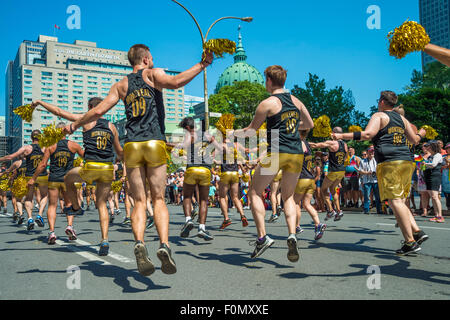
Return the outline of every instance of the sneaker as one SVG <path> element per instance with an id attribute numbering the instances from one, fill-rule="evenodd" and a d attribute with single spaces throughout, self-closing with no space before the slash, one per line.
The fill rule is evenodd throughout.
<path id="1" fill-rule="evenodd" d="M 147 225 L 148 226 L 145 228 L 150 229 L 154 226 L 154 219 L 151 217 L 149 217 Z"/>
<path id="2" fill-rule="evenodd" d="M 52 245 L 56 243 L 56 236 L 54 232 L 49 232 L 47 240 L 47 244 Z"/>
<path id="3" fill-rule="evenodd" d="M 330 219 L 331 219 L 336 216 L 337 213 L 334 211 L 330 211 L 332 212 L 327 212 L 327 214 L 325 218 L 325 221 L 329 220 Z"/>
<path id="4" fill-rule="evenodd" d="M 421 249 L 420 247 L 416 241 L 410 243 L 406 243 L 404 240 L 402 248 L 397 250 L 396 253 L 398 255 L 406 255 L 419 252 Z"/>
<path id="5" fill-rule="evenodd" d="M 34 221 L 33 219 L 29 219 L 27 223 L 27 230 L 30 231 L 34 229 Z"/>
<path id="6" fill-rule="evenodd" d="M 20 216 L 17 223 L 19 224 L 17 225 L 22 225 L 25 219 L 23 216 Z"/>
<path id="7" fill-rule="evenodd" d="M 126 225 L 130 225 L 131 223 L 131 219 L 127 217 L 125 217 L 122 223 L 122 224 Z"/>
<path id="8" fill-rule="evenodd" d="M 83 200 L 81 203 L 81 206 L 79 206 L 83 209 L 85 209 L 85 204 Z"/>
<path id="9" fill-rule="evenodd" d="M 84 215 L 84 210 L 80 208 L 79 210 L 74 210 L 73 206 L 69 207 L 65 207 L 63 210 L 64 213 L 68 216 L 80 216 Z"/>
<path id="10" fill-rule="evenodd" d="M 297 244 L 297 239 L 294 237 L 289 237 L 287 241 L 288 249 L 287 257 L 290 262 L 297 262 L 299 259 L 299 254 Z"/>
<path id="11" fill-rule="evenodd" d="M 279 218 L 277 214 L 272 214 L 268 221 L 270 223 L 272 223 L 278 220 L 278 218 Z"/>
<path id="12" fill-rule="evenodd" d="M 136 259 L 137 265 L 139 273 L 144 276 L 149 276 L 154 273 L 155 269 L 154 265 L 148 257 L 148 253 L 146 248 L 144 244 L 140 241 L 137 241 L 134 248 L 134 252 Z"/>
<path id="13" fill-rule="evenodd" d="M 109 219 L 109 223 L 111 226 L 114 222 L 115 216 L 114 214 L 110 214 Z"/>
<path id="14" fill-rule="evenodd" d="M 88 205 L 85 210 L 86 211 L 90 211 L 90 206 Z"/>
<path id="15" fill-rule="evenodd" d="M 191 211 L 191 217 L 193 221 L 198 214 L 198 209 L 197 211 L 198 205 L 196 202 L 193 206 L 192 210 Z"/>
<path id="16" fill-rule="evenodd" d="M 304 232 L 304 228 L 303 230 L 300 226 L 297 226 L 296 229 L 296 234 L 299 234 Z"/>
<path id="17" fill-rule="evenodd" d="M 417 243 L 419 246 L 424 242 L 428 239 L 430 237 L 421 230 L 420 231 L 414 234 L 413 235 L 414 239 Z"/>
<path id="18" fill-rule="evenodd" d="M 224 229 L 232 224 L 232 223 L 231 219 L 230 219 L 223 221 L 223 222 L 221 226 L 220 225 L 220 230 L 224 230 Z"/>
<path id="19" fill-rule="evenodd" d="M 5 206 L 3 209 L 3 214 L 7 215 L 5 214 L 7 214 L 7 210 Z"/>
<path id="20" fill-rule="evenodd" d="M 13 222 L 16 223 L 18 219 L 19 215 L 16 211 L 13 215 Z"/>
<path id="21" fill-rule="evenodd" d="M 242 224 L 243 227 L 247 227 L 249 224 L 247 218 L 244 216 L 241 218 Z"/>
<path id="22" fill-rule="evenodd" d="M 36 219 L 36 223 L 37 223 L 39 227 L 44 227 L 45 224 L 43 218 L 39 215 L 37 215 Z"/>
<path id="23" fill-rule="evenodd" d="M 100 243 L 99 256 L 107 256 L 109 252 L 109 243 L 105 240 L 104 240 Z"/>
<path id="24" fill-rule="evenodd" d="M 115 209 L 114 212 L 115 215 L 120 215 L 121 214 L 121 210 L 119 209 Z"/>
<path id="25" fill-rule="evenodd" d="M 441 216 L 439 217 L 437 217 L 436 220 L 437 223 L 444 223 L 445 221 L 445 219 Z"/>
<path id="26" fill-rule="evenodd" d="M 161 271 L 166 274 L 172 274 L 176 273 L 177 269 L 176 268 L 176 264 L 171 255 L 171 249 L 165 244 L 161 244 L 161 245 L 157 252 L 157 256 L 161 261 L 162 263 L 161 267 Z"/>
<path id="27" fill-rule="evenodd" d="M 184 225 L 181 231 L 180 237 L 185 238 L 189 237 L 189 235 L 190 231 L 194 228 L 194 224 L 192 220 L 188 220 Z"/>
<path id="28" fill-rule="evenodd" d="M 199 229 L 197 236 L 205 240 L 206 241 L 210 241 L 214 240 L 214 239 L 209 232 L 205 230 Z"/>
<path id="29" fill-rule="evenodd" d="M 340 221 L 344 214 L 343 214 L 342 210 L 338 213 L 336 213 L 334 220 L 335 221 Z"/>
<path id="30" fill-rule="evenodd" d="M 57 237 L 56 236 L 54 232 L 50 232 L 48 236 L 48 240 L 47 241 L 48 245 L 54 245 L 56 242 Z"/>
<path id="31" fill-rule="evenodd" d="M 250 243 L 251 245 L 255 245 L 255 248 L 251 256 L 252 259 L 256 258 L 260 256 L 270 247 L 274 244 L 274 240 L 270 238 L 270 237 L 266 235 L 261 243 L 258 240 Z"/>
<path id="32" fill-rule="evenodd" d="M 277 209 L 276 214 L 279 218 L 281 215 L 283 210 L 281 206 L 278 206 Z"/>
<path id="33" fill-rule="evenodd" d="M 77 240 L 77 236 L 75 231 L 73 227 L 74 226 L 67 226 L 65 230 L 65 233 L 68 237 L 70 241 L 72 241 Z"/>
<path id="34" fill-rule="evenodd" d="M 434 217 L 428 220 L 431 222 L 437 222 L 436 219 L 437 221 L 437 217 Z"/>
<path id="35" fill-rule="evenodd" d="M 322 223 L 315 227 L 315 236 L 314 240 L 318 241 L 319 240 L 323 237 L 324 232 L 327 226 L 326 224 L 322 224 Z"/>

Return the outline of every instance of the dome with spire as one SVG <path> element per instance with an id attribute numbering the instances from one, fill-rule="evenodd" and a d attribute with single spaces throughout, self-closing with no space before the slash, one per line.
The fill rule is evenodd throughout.
<path id="1" fill-rule="evenodd" d="M 216 86 L 215 93 L 217 94 L 222 87 L 226 86 L 230 86 L 239 81 L 248 81 L 252 83 L 258 83 L 264 85 L 265 83 L 263 75 L 254 67 L 247 63 L 247 56 L 242 43 L 242 38 L 239 25 L 239 34 L 238 43 L 234 57 L 234 64 L 230 66 L 223 72 L 218 81 Z"/>

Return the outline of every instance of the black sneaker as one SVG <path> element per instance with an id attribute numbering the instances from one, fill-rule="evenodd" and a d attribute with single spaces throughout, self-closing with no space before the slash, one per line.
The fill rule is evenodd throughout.
<path id="1" fill-rule="evenodd" d="M 110 215 L 109 224 L 112 225 L 114 223 L 115 215 L 113 214 Z"/>
<path id="2" fill-rule="evenodd" d="M 287 257 L 290 262 L 297 262 L 299 259 L 299 254 L 297 244 L 297 239 L 294 237 L 289 237 L 287 241 L 288 249 Z"/>
<path id="3" fill-rule="evenodd" d="M 414 239 L 417 243 L 419 246 L 424 242 L 428 239 L 430 237 L 421 230 L 417 233 L 413 234 Z"/>
<path id="4" fill-rule="evenodd" d="M 210 233 L 209 232 L 205 230 L 199 229 L 197 236 L 205 240 L 206 241 L 211 241 L 215 239 L 210 235 Z"/>
<path id="5" fill-rule="evenodd" d="M 149 276 L 154 273 L 155 269 L 154 265 L 148 257 L 148 253 L 146 248 L 144 244 L 140 241 L 137 241 L 134 248 L 134 253 L 136 257 L 136 260 L 139 273 L 144 276 Z"/>
<path id="6" fill-rule="evenodd" d="M 25 219 L 22 215 L 21 218 L 20 216 L 17 223 L 19 224 L 17 225 L 22 225 Z"/>
<path id="7" fill-rule="evenodd" d="M 162 263 L 161 267 L 161 271 L 166 274 L 172 274 L 176 273 L 177 269 L 176 268 L 176 264 L 171 255 L 171 249 L 165 244 L 161 244 L 161 245 L 157 252 L 157 256 L 161 261 Z"/>
<path id="8" fill-rule="evenodd" d="M 151 217 L 149 217 L 147 225 L 148 226 L 145 228 L 150 229 L 154 226 L 154 219 Z"/>
<path id="9" fill-rule="evenodd" d="M 403 244 L 402 248 L 396 251 L 396 254 L 399 255 L 406 255 L 416 253 L 420 251 L 421 249 L 417 242 L 415 241 L 410 243 L 402 242 Z"/>
<path id="10" fill-rule="evenodd" d="M 252 245 L 255 245 L 255 248 L 251 256 L 252 259 L 255 258 L 259 257 L 261 255 L 270 247 L 274 244 L 274 240 L 270 238 L 270 237 L 266 235 L 263 241 L 263 242 L 260 243 L 257 241 L 249 243 Z"/>
<path id="11" fill-rule="evenodd" d="M 19 215 L 16 211 L 13 215 L 13 222 L 16 223 L 18 219 Z"/>
<path id="12" fill-rule="evenodd" d="M 181 231 L 180 237 L 185 238 L 189 237 L 189 235 L 190 231 L 194 228 L 194 224 L 192 220 L 188 220 L 184 225 Z"/>
<path id="13" fill-rule="evenodd" d="M 84 210 L 80 208 L 81 209 L 75 210 L 74 210 L 73 206 L 69 207 L 65 207 L 63 210 L 64 213 L 68 216 L 80 216 L 84 215 Z"/>
<path id="14" fill-rule="evenodd" d="M 335 221 L 340 221 L 343 216 L 344 215 L 342 210 L 338 213 L 336 213 L 334 220 Z"/>
<path id="15" fill-rule="evenodd" d="M 127 217 L 125 217 L 125 218 L 122 223 L 122 224 L 126 225 L 130 225 L 131 223 L 131 219 Z"/>

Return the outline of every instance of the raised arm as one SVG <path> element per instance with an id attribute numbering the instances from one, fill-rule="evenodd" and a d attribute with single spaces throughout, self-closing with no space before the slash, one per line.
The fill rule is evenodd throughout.
<path id="1" fill-rule="evenodd" d="M 361 132 L 361 138 L 358 140 L 364 141 L 368 141 L 373 139 L 380 130 L 381 128 L 381 121 L 382 113 L 375 113 L 370 120 L 367 126 L 364 131 Z M 338 140 L 353 140 L 354 138 L 354 133 L 332 133 L 332 135 L 333 139 Z"/>
<path id="2" fill-rule="evenodd" d="M 100 103 L 95 107 L 90 110 L 80 118 L 73 123 L 74 124 L 69 125 L 64 128 L 64 133 L 71 134 L 81 127 L 89 123 L 97 120 L 105 114 L 117 104 L 120 98 L 119 89 L 120 82 L 113 84 L 107 97 Z"/>
<path id="3" fill-rule="evenodd" d="M 448 49 L 431 44 L 429 44 L 425 46 L 424 52 L 433 57 L 445 65 L 449 67 L 450 67 L 450 49 Z"/>
<path id="4" fill-rule="evenodd" d="M 333 146 L 334 142 L 335 141 L 324 141 L 326 142 L 318 143 L 309 143 L 311 148 L 313 149 L 317 149 L 330 148 Z"/>
<path id="5" fill-rule="evenodd" d="M 255 111 L 255 115 L 252 121 L 249 126 L 243 129 L 235 130 L 234 132 L 234 136 L 240 138 L 244 138 L 253 136 L 257 133 L 256 132 L 263 124 L 266 121 L 269 109 L 269 103 L 267 99 L 263 101 L 262 101 Z"/>
<path id="6" fill-rule="evenodd" d="M 22 156 L 26 155 L 28 149 L 32 147 L 28 145 L 21 147 L 19 150 L 12 154 L 0 158 L 0 162 L 9 161 L 13 160 L 13 159 L 22 157 Z"/>
<path id="7" fill-rule="evenodd" d="M 42 106 L 44 108 L 51 113 L 57 116 L 65 119 L 71 121 L 75 121 L 81 118 L 83 116 L 80 114 L 73 114 L 58 107 L 48 103 L 38 100 L 32 103 L 32 107 Z"/>

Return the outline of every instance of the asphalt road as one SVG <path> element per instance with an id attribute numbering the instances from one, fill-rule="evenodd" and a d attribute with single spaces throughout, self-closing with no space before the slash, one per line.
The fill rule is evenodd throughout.
<path id="1" fill-rule="evenodd" d="M 161 272 L 156 253 L 159 245 L 155 228 L 147 230 L 147 247 L 150 257 L 158 268 L 151 277 L 143 277 L 137 271 L 133 250 L 134 242 L 130 227 L 121 225 L 124 215 L 124 209 L 110 229 L 110 256 L 100 258 L 97 254 L 100 238 L 98 216 L 95 210 L 75 219 L 75 228 L 80 239 L 70 243 L 64 233 L 65 217 L 58 215 L 56 233 L 59 241 L 53 246 L 47 245 L 47 226 L 28 232 L 25 225 L 19 226 L 13 224 L 10 216 L 0 215 L 0 300 L 21 299 L 94 299 L 203 300 L 292 300 L 319 299 L 450 299 L 450 217 L 445 224 L 432 223 L 418 216 L 418 223 L 431 238 L 422 245 L 422 252 L 415 256 L 399 257 L 393 252 L 402 246 L 400 230 L 395 228 L 395 219 L 391 216 L 365 215 L 347 211 L 340 222 L 330 222 L 322 240 L 314 242 L 314 228 L 307 213 L 303 214 L 302 225 L 305 231 L 299 235 L 300 261 L 294 264 L 287 260 L 287 230 L 284 218 L 267 226 L 268 234 L 275 240 L 275 244 L 256 260 L 249 259 L 253 248 L 248 242 L 255 239 L 256 232 L 250 211 L 245 211 L 251 225 L 244 229 L 240 223 L 236 211 L 232 209 L 233 224 L 224 231 L 218 231 L 222 220 L 218 209 L 210 209 L 207 228 L 215 238 L 210 243 L 196 237 L 196 227 L 187 239 L 180 238 L 179 234 L 184 221 L 181 207 L 170 206 L 170 243 L 178 270 L 175 275 L 166 275 Z"/>

